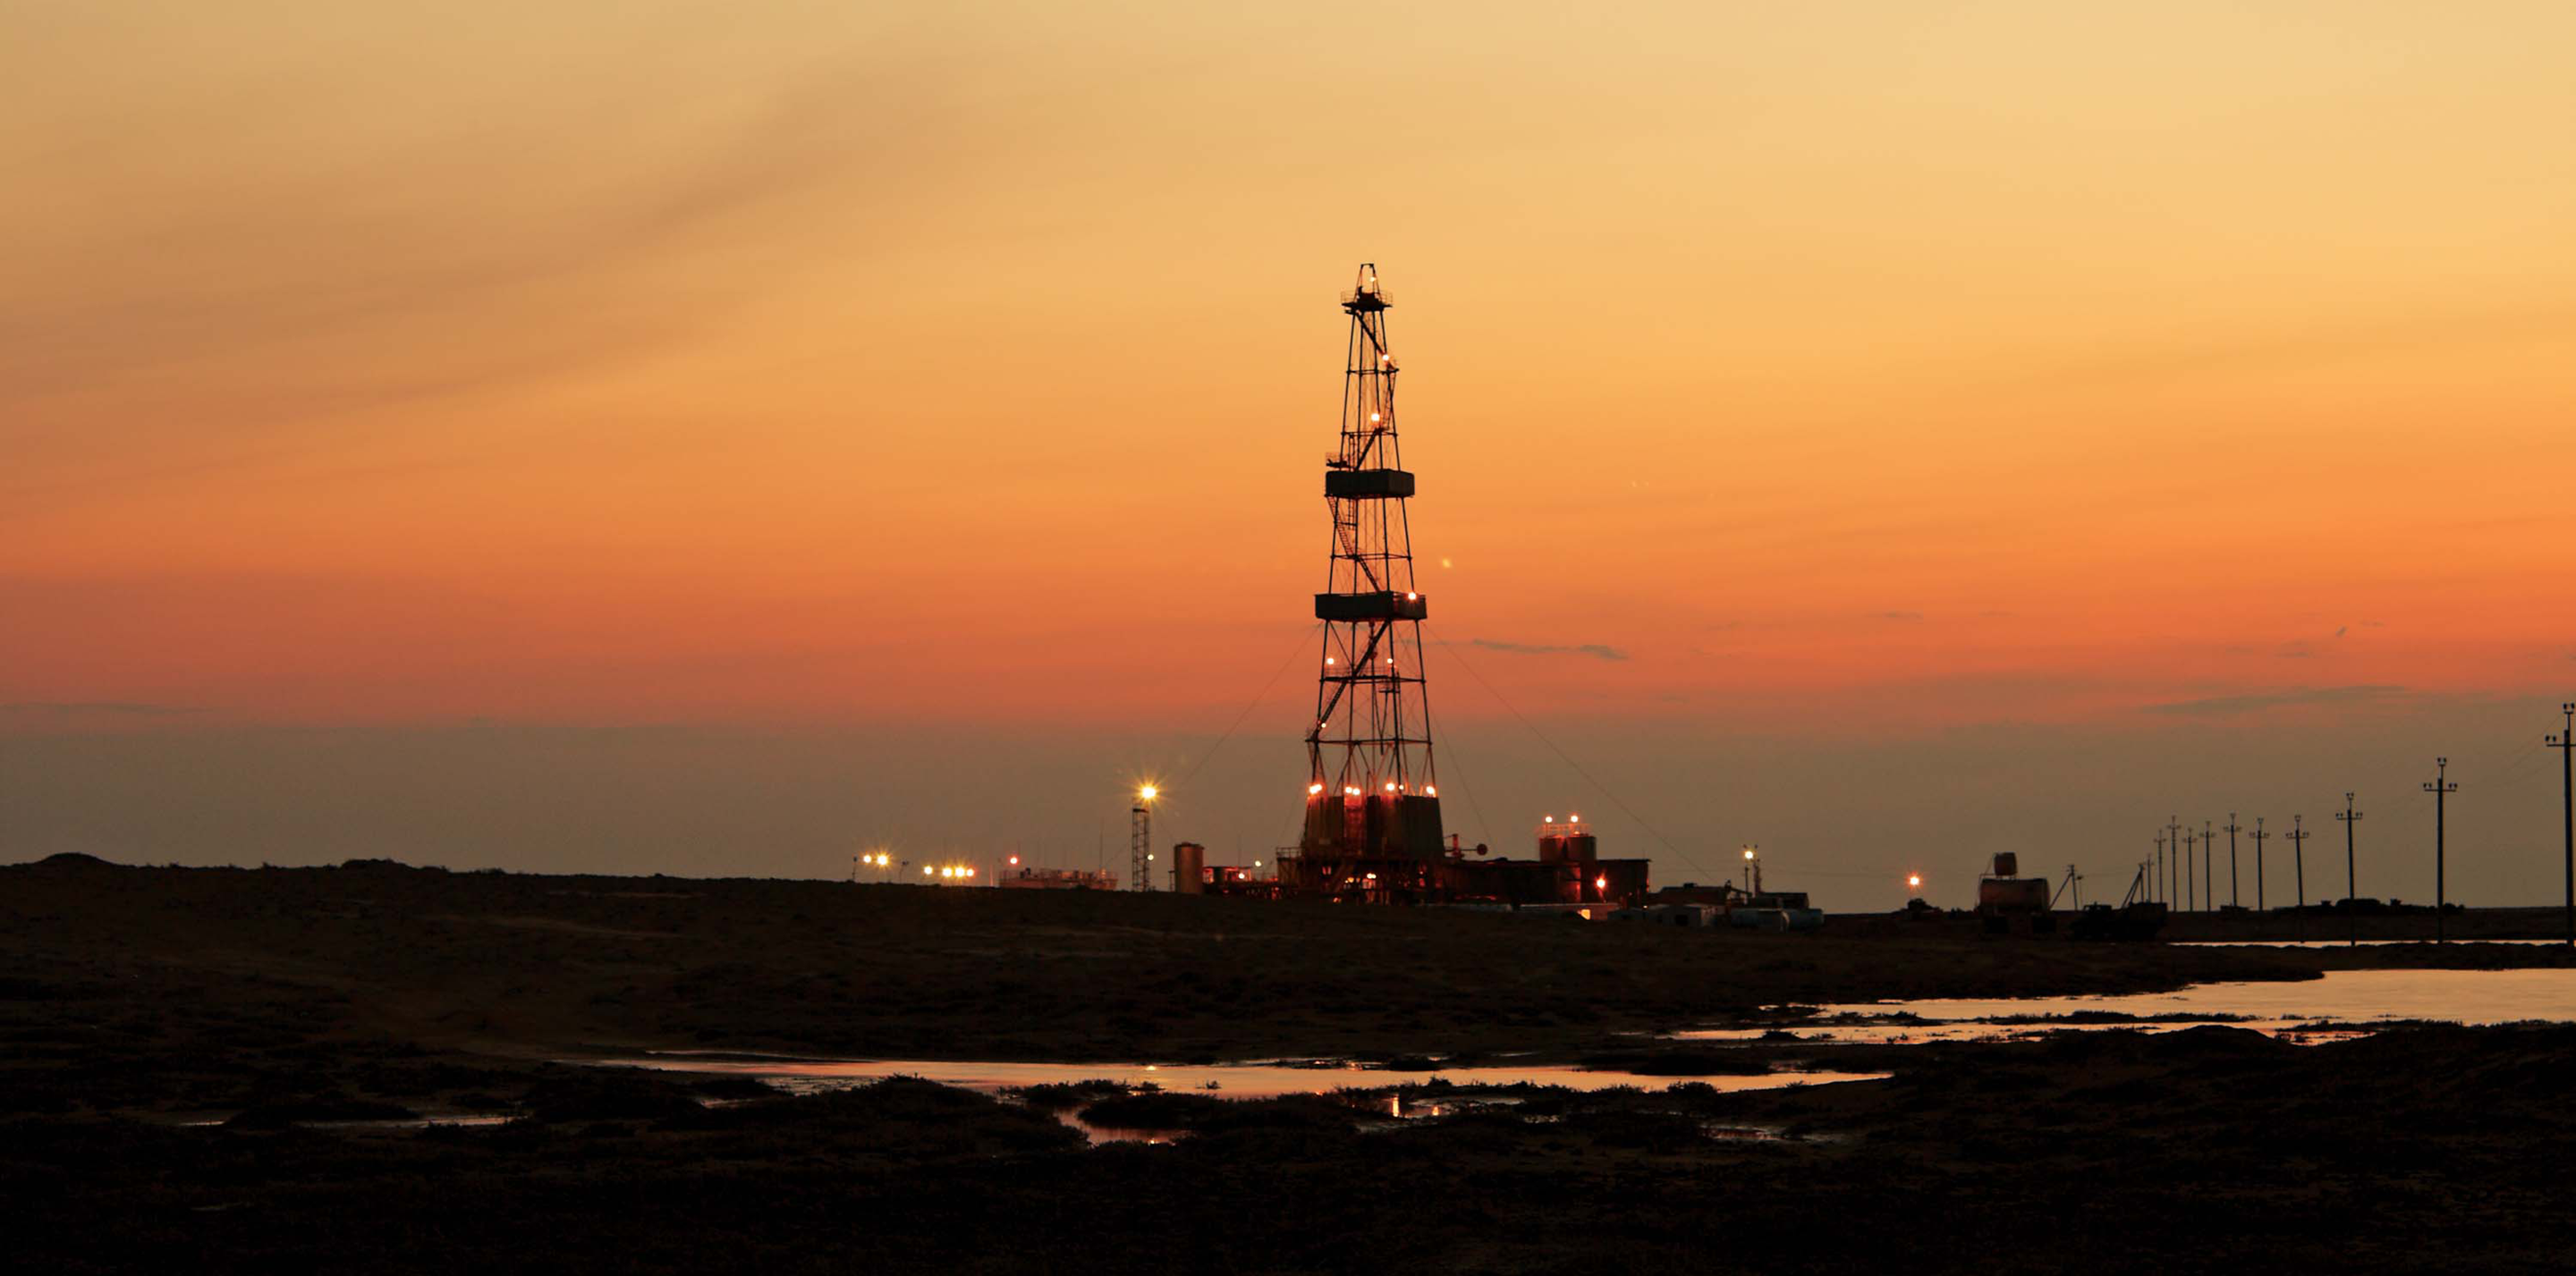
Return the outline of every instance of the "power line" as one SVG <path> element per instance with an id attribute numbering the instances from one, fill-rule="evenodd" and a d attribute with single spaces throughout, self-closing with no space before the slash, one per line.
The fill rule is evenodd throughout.
<path id="1" fill-rule="evenodd" d="M 1174 787 L 1186 791 L 1186 785 L 1240 728 L 1250 715 L 1267 697 L 1280 678 L 1305 649 L 1305 645 L 1321 626 L 1319 622 L 1301 631 L 1295 644 L 1262 688 L 1218 738 L 1197 760 Z"/>
<path id="2" fill-rule="evenodd" d="M 1670 851 L 1697 875 L 1706 876 L 1708 871 L 1636 813 L 1625 801 L 1571 758 L 1502 695 L 1466 658 L 1458 645 L 1446 643 L 1445 636 L 1435 632 L 1433 640 L 1446 648 L 1487 692 L 1574 772 L 1590 783 L 1640 827 Z"/>

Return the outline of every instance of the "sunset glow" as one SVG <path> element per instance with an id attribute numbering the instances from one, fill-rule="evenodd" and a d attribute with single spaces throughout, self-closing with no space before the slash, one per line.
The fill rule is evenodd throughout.
<path id="1" fill-rule="evenodd" d="M 1008 5 L 914 12 L 816 2 L 663 7 L 471 5 L 433 22 L 347 4 L 56 6 L 0 49 L 23 109 L 0 120 L 12 262 L 0 359 L 0 698 L 12 736 L 503 726 L 905 733 L 1050 742 L 1051 808 L 1081 847 L 1122 767 L 1187 765 L 1253 700 L 1239 738 L 1175 817 L 1260 805 L 1234 833 L 1268 846 L 1313 686 L 1263 679 L 1299 641 L 1323 552 L 1317 469 L 1340 391 L 1338 288 L 1359 260 L 1383 265 L 1406 376 L 1406 459 L 1423 476 L 1411 534 L 1440 605 L 1425 634 L 1432 703 L 1462 744 L 1451 787 L 1525 715 L 1582 734 L 1757 738 L 1832 750 L 1868 737 L 1997 729 L 2154 734 L 2183 721 L 2325 722 L 2449 701 L 2558 700 L 2576 679 L 2576 303 L 2573 10 L 2564 4 L 2248 6 L 2197 0 L 2129 10 L 2043 4 L 1684 7 L 1645 17 L 1528 4 L 1242 12 L 1183 5 Z M 1349 32 L 1367 27 L 1368 92 L 1351 91 Z M 1105 731 L 1138 756 L 1077 753 Z"/>

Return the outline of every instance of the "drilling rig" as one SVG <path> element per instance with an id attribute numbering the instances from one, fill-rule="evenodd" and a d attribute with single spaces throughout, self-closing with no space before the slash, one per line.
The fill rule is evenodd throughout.
<path id="1" fill-rule="evenodd" d="M 1300 845 L 1279 864 L 1284 889 L 1381 902 L 1417 901 L 1437 891 L 1445 852 L 1420 635 L 1428 604 L 1415 579 L 1407 512 L 1416 477 L 1404 467 L 1397 426 L 1396 391 L 1400 366 L 1389 344 L 1387 314 L 1394 304 L 1372 264 L 1364 264 L 1339 303 L 1349 320 L 1342 406 L 1335 447 L 1324 459 L 1323 494 L 1332 525 L 1326 589 L 1314 596 L 1314 616 L 1323 623 L 1317 698 L 1305 737 L 1309 763 Z"/>

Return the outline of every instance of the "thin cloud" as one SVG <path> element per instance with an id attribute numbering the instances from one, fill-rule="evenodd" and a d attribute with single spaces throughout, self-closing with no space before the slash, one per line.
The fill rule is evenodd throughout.
<path id="1" fill-rule="evenodd" d="M 1560 645 L 1523 643 L 1481 638 L 1470 639 L 1468 646 L 1515 654 L 1542 655 L 1575 655 L 1606 661 L 1625 661 L 1630 658 L 1624 651 L 1605 644 Z"/>
<path id="2" fill-rule="evenodd" d="M 2335 687 L 2313 688 L 2302 687 L 2176 702 L 2148 706 L 2146 711 L 2152 713 L 2206 717 L 2243 715 L 2281 707 L 2375 701 L 2403 695 L 2406 688 L 2390 685 L 2350 685 Z"/>
<path id="3" fill-rule="evenodd" d="M 58 715 L 90 714 L 132 716 L 169 716 L 201 713 L 206 711 L 196 707 L 124 702 L 14 702 L 0 704 L 0 713 Z"/>
<path id="4" fill-rule="evenodd" d="M 1886 620 L 1894 622 L 1919 622 L 1925 619 L 1924 613 L 1918 611 L 1900 610 L 1890 610 L 1879 614 L 1880 618 Z"/>

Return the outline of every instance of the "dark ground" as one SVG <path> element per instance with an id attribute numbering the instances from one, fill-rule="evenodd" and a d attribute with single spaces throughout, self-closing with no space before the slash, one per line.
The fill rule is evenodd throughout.
<path id="1" fill-rule="evenodd" d="M 1333 1053 L 1656 1050 L 1618 1032 L 1728 1022 L 1781 1002 L 2137 990 L 2215 978 L 2299 978 L 2348 964 L 2567 964 L 2563 950 L 2503 947 L 2287 953 L 1945 937 L 1756 936 L 1234 901 L 752 882 L 455 875 L 419 870 L 147 870 L 58 863 L 0 870 L 0 1187 L 21 1269 L 1218 1271 L 1779 1269 L 1831 1271 L 2568 1270 L 2576 1229 L 2557 1198 L 2576 1110 L 2576 1029 L 2415 1029 L 2302 1048 L 2231 1029 L 1904 1049 L 1771 1045 L 1771 1056 L 1896 1070 L 1892 1081 L 1742 1095 L 1689 1090 L 1439 1096 L 1449 1115 L 1364 1131 L 1384 1099 L 1126 1100 L 1127 1117 L 1196 1131 L 1172 1145 L 1100 1147 L 1031 1108 L 917 1082 L 746 1103 L 740 1084 L 572 1067 L 550 1060 L 652 1047 L 780 1050 L 851 1056 L 1133 1060 Z M 519 1113 L 507 1126 L 424 1130 L 309 1123 L 456 1110 Z M 1790 1140 L 1712 1137 L 1710 1126 L 1780 1128 Z"/>

